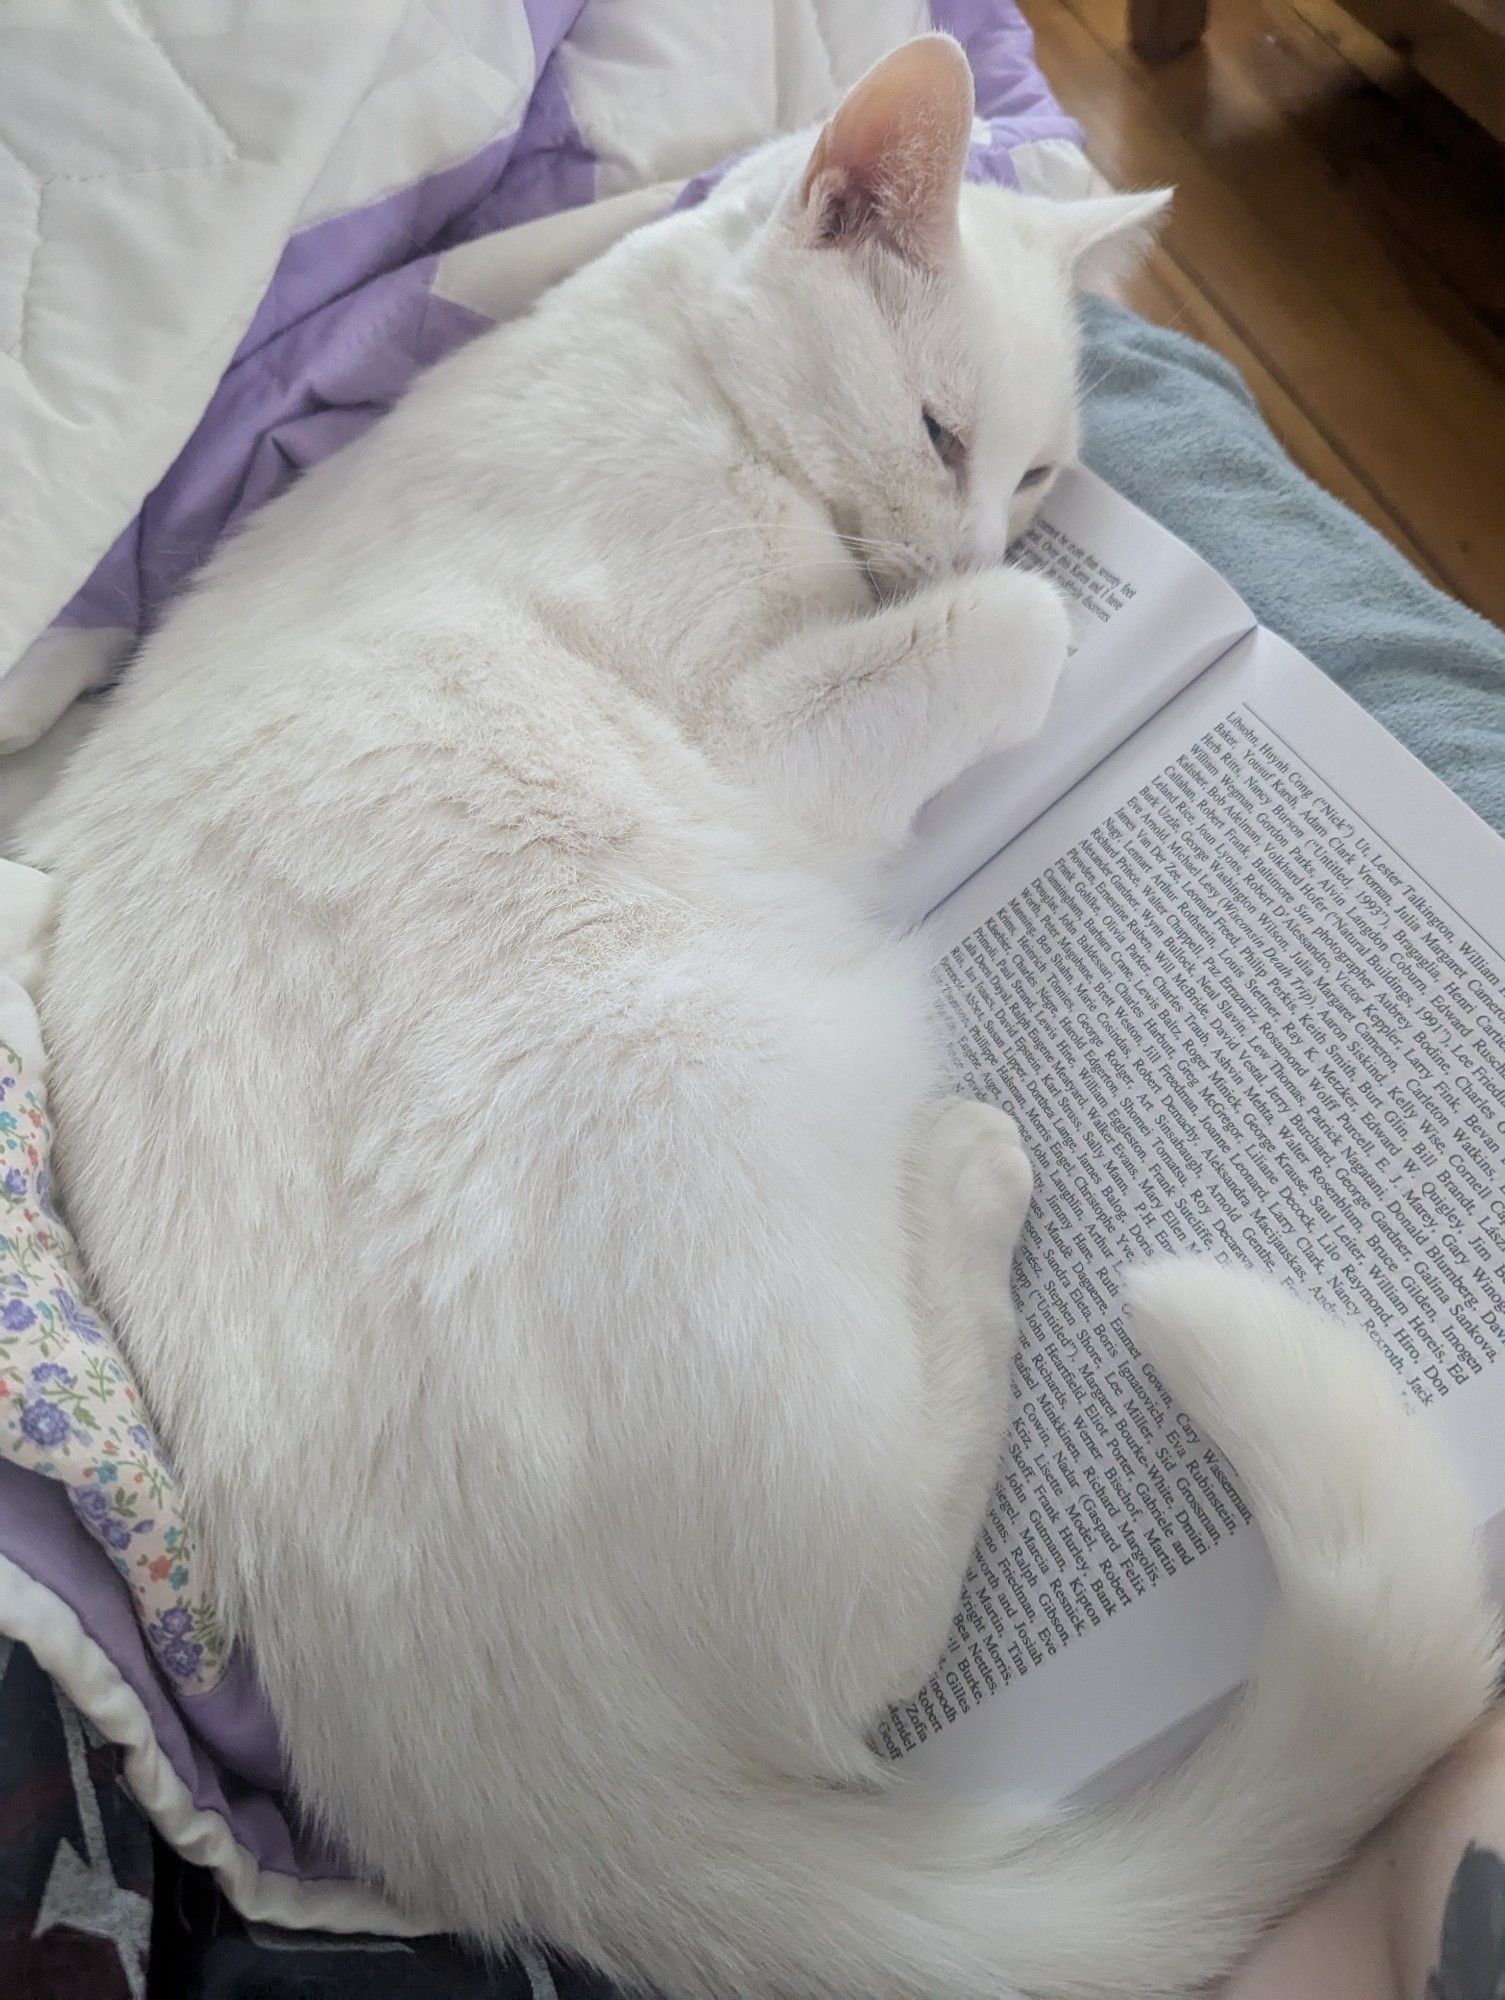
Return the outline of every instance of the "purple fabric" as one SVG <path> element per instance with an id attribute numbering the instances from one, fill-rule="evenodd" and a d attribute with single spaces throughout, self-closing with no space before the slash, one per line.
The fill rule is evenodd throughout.
<path id="1" fill-rule="evenodd" d="M 199 1808 L 223 1814 L 258 1864 L 281 1872 L 309 1874 L 309 1855 L 296 1853 L 288 1819 L 276 1795 L 281 1781 L 281 1758 L 272 1721 L 247 1663 L 237 1657 L 219 1686 L 207 1695 L 180 1701 L 170 1694 L 149 1653 L 127 1587 L 88 1536 L 70 1507 L 61 1484 L 0 1460 L 0 1548 L 12 1562 L 65 1601 L 144 1704 L 155 1736 Z M 326 1863 L 318 1873 L 341 1872 Z"/>
<path id="2" fill-rule="evenodd" d="M 1011 153 L 1020 145 L 1046 139 L 1062 139 L 1081 144 L 1081 128 L 1060 110 L 1035 62 L 1032 30 L 1010 0 L 930 0 L 931 25 L 954 35 L 965 49 L 974 75 L 977 116 L 989 125 L 987 142 L 973 142 L 968 155 L 967 178 L 1012 187 L 1019 183 Z M 675 209 L 689 209 L 702 201 L 743 154 L 739 153 L 688 181 L 675 202 Z"/>
<path id="3" fill-rule="evenodd" d="M 595 165 L 571 119 L 553 54 L 585 0 L 525 0 L 536 55 L 544 64 L 520 127 L 466 160 L 366 207 L 312 226 L 291 240 L 229 368 L 179 458 L 55 623 L 72 628 L 119 627 L 145 633 L 227 530 L 290 483 L 296 474 L 357 436 L 400 395 L 417 373 L 485 328 L 484 318 L 430 294 L 437 254 L 480 235 L 591 200 Z"/>
<path id="4" fill-rule="evenodd" d="M 993 138 L 985 152 L 990 166 L 1000 168 L 980 176 L 1013 184 L 1017 176 L 1001 155 L 1004 148 L 1049 138 L 1062 138 L 1081 143 L 1081 128 L 1061 111 L 1035 62 L 1032 30 L 1011 0 L 931 0 L 930 11 L 933 27 L 953 34 L 965 50 L 974 74 L 978 115 L 993 127 Z"/>
<path id="5" fill-rule="evenodd" d="M 310 227 L 289 242 L 265 296 L 202 419 L 176 462 L 58 621 L 74 627 L 146 630 L 227 529 L 364 429 L 400 395 L 416 373 L 484 329 L 484 318 L 431 294 L 438 254 L 487 233 L 592 200 L 596 166 L 571 117 L 554 53 L 585 0 L 525 0 L 541 72 L 521 127 L 461 163 L 357 211 Z M 159 1674 L 137 1624 L 129 1592 L 52 1482 L 0 1461 L 0 1551 L 69 1604 L 145 1704 L 158 1740 L 198 1805 L 226 1817 L 241 1844 L 264 1867 L 315 1879 L 347 1872 L 299 1831 L 280 1799 L 281 1759 L 273 1721 L 247 1661 L 238 1657 L 210 1695 L 175 1701 Z M 934 0 L 933 19 L 963 41 L 976 73 L 979 113 L 991 129 L 968 163 L 974 176 L 1012 183 L 1011 147 L 1034 139 L 1080 136 L 1059 111 L 1033 62 L 1031 32 L 1009 0 Z M 700 200 L 730 162 L 688 184 L 679 205 Z"/>

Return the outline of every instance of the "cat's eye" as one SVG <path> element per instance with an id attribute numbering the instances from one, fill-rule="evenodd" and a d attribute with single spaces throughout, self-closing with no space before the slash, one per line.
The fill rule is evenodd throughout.
<path id="1" fill-rule="evenodd" d="M 1024 490 L 1039 486 L 1051 476 L 1054 469 L 1050 464 L 1041 464 L 1031 468 L 1023 474 L 1019 482 L 1019 489 Z"/>
<path id="2" fill-rule="evenodd" d="M 959 471 L 965 460 L 966 448 L 961 438 L 941 423 L 928 410 L 923 412 L 924 425 L 931 444 L 942 463 L 954 471 Z"/>

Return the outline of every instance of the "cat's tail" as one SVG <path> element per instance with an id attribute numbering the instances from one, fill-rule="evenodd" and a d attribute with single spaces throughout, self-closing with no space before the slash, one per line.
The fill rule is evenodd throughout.
<path id="1" fill-rule="evenodd" d="M 1497 1632 L 1467 1514 L 1424 1423 L 1407 1419 L 1387 1370 L 1361 1334 L 1333 1323 L 1275 1286 L 1195 1258 L 1153 1265 L 1131 1280 L 1137 1336 L 1158 1374 L 1232 1461 L 1269 1544 L 1281 1588 L 1253 1678 L 1230 1717 L 1175 1773 L 1110 1810 L 1028 1824 L 940 1797 L 914 1781 L 857 1793 L 762 1781 L 704 1794 L 660 1853 L 664 1868 L 627 1969 L 681 1994 L 918 1996 L 997 2000 L 1020 1991 L 1054 2000 L 1141 2000 L 1189 1993 L 1230 1966 L 1269 1919 L 1315 1882 L 1483 1712 L 1497 1668 Z"/>

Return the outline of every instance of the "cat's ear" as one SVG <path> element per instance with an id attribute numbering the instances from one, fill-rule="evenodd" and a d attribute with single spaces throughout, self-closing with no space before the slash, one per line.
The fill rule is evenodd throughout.
<path id="1" fill-rule="evenodd" d="M 877 241 L 911 262 L 934 267 L 945 261 L 957 238 L 959 193 L 971 132 L 974 104 L 972 76 L 962 49 L 949 35 L 931 34 L 909 41 L 882 59 L 855 84 L 821 132 L 797 190 L 797 227 L 812 247 L 830 247 Z"/>
<path id="2" fill-rule="evenodd" d="M 1173 197 L 1169 189 L 1050 203 L 1052 232 L 1063 250 L 1075 284 L 1082 289 L 1094 290 L 1113 285 L 1132 274 L 1147 254 L 1164 222 Z"/>

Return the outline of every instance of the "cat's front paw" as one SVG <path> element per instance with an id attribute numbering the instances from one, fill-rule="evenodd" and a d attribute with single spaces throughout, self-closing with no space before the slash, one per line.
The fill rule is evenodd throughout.
<path id="1" fill-rule="evenodd" d="M 1001 1108 L 957 1096 L 946 1100 L 936 1110 L 931 1137 L 931 1153 L 939 1199 L 957 1226 L 989 1259 L 1001 1259 L 1005 1276 L 1028 1212 L 1033 1191 L 1033 1173 L 1017 1122 Z"/>
<path id="2" fill-rule="evenodd" d="M 1041 576 L 1003 567 L 957 578 L 948 617 L 948 640 L 960 668 L 987 676 L 993 699 L 993 748 L 1003 748 L 1032 736 L 1044 722 L 1067 656 L 1070 632 L 1066 603 L 1058 591 Z"/>

